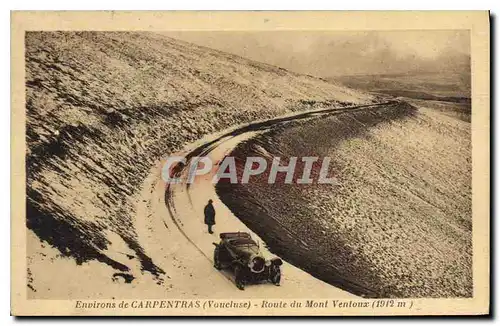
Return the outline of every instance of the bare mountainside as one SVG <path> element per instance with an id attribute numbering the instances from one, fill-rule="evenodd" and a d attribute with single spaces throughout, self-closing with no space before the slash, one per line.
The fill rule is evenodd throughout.
<path id="1" fill-rule="evenodd" d="M 77 264 L 92 260 L 98 260 L 122 272 L 130 272 L 130 261 L 140 261 L 140 268 L 158 277 L 168 272 L 159 268 L 137 240 L 133 218 L 137 190 L 148 171 L 161 156 L 180 150 L 188 143 L 231 126 L 285 114 L 293 111 L 373 102 L 372 96 L 312 77 L 301 75 L 225 53 L 197 46 L 152 33 L 64 32 L 27 32 L 26 37 L 26 102 L 27 226 L 43 243 L 58 249 L 60 257 L 75 259 Z M 111 243 L 111 239 L 131 249 L 134 254 L 110 257 L 106 250 Z M 28 250 L 28 270 L 34 254 Z M 41 245 L 30 243 L 27 250 Z M 37 275 L 28 271 L 31 278 L 36 280 Z"/>
<path id="2" fill-rule="evenodd" d="M 330 174 L 337 178 L 337 184 L 267 184 L 268 173 L 256 176 L 247 184 L 217 183 L 217 192 L 226 205 L 252 230 L 261 235 L 272 251 L 296 266 L 329 283 L 359 295 L 374 297 L 472 297 L 471 140 L 470 123 L 423 106 L 416 108 L 402 102 L 376 111 L 365 110 L 337 116 L 298 122 L 262 135 L 237 147 L 231 154 L 239 160 L 249 156 L 266 156 L 270 162 L 273 157 L 331 157 Z M 319 172 L 319 165 L 312 168 L 314 180 Z M 300 177 L 302 173 L 296 173 L 294 178 Z"/>

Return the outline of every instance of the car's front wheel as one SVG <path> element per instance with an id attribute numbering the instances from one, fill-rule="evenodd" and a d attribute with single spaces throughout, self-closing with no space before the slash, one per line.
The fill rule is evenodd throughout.
<path id="1" fill-rule="evenodd" d="M 241 266 L 237 265 L 235 268 L 235 282 L 238 289 L 243 290 L 244 290 L 245 286 L 245 279 L 244 272 Z"/>
<path id="2" fill-rule="evenodd" d="M 217 270 L 221 270 L 222 268 L 222 266 L 220 260 L 220 251 L 219 247 L 216 247 L 214 251 L 214 255 L 213 260 L 214 262 L 214 266 Z"/>
<path id="3" fill-rule="evenodd" d="M 274 272 L 271 278 L 271 282 L 277 286 L 279 286 L 281 281 L 281 271 L 279 267 L 277 267 L 274 271 Z"/>

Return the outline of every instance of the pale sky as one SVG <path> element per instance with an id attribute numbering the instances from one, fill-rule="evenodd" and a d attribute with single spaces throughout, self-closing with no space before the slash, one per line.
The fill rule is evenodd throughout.
<path id="1" fill-rule="evenodd" d="M 323 31 L 297 31 L 229 32 L 214 31 L 164 32 L 165 35 L 204 46 L 239 55 L 251 59 L 275 65 L 294 71 L 324 77 L 352 74 L 390 73 L 412 70 L 424 70 L 441 69 L 443 65 L 447 67 L 457 62 L 468 62 L 470 53 L 470 32 L 457 30 L 453 31 L 430 30 L 428 31 L 373 31 L 353 32 Z"/>

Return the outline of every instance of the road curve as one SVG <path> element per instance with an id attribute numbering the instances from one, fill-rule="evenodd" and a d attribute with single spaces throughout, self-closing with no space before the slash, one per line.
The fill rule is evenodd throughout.
<path id="1" fill-rule="evenodd" d="M 193 184 L 182 183 L 165 185 L 164 200 L 169 215 L 164 217 L 164 223 L 173 225 L 187 241 L 200 255 L 205 264 L 213 264 L 213 242 L 218 242 L 218 234 L 224 232 L 245 231 L 251 233 L 253 238 L 258 240 L 265 255 L 272 256 L 259 236 L 250 231 L 224 204 L 218 197 L 215 190 L 215 185 L 210 182 L 216 171 L 216 166 L 208 175 L 198 176 Z M 376 104 L 359 106 L 337 109 L 325 109 L 300 113 L 255 123 L 224 133 L 186 151 L 183 155 L 187 161 L 186 165 L 178 164 L 173 170 L 174 174 L 185 180 L 190 160 L 197 156 L 209 156 L 213 162 L 219 162 L 233 150 L 240 142 L 250 139 L 256 135 L 276 126 L 292 121 L 325 115 L 334 115 L 357 111 L 374 109 L 396 103 L 392 101 Z M 317 279 L 289 263 L 285 262 L 283 266 L 283 281 L 280 287 L 269 284 L 250 286 L 244 291 L 246 297 L 321 297 L 347 297 L 353 295 Z M 203 219 L 203 209 L 209 199 L 212 199 L 217 213 L 215 231 L 213 235 L 208 234 Z M 239 292 L 233 283 L 232 274 L 228 272 L 219 272 L 221 281 L 225 286 L 229 283 L 235 292 Z"/>

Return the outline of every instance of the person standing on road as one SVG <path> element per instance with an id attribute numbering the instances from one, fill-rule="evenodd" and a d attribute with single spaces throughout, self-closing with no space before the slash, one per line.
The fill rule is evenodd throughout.
<path id="1" fill-rule="evenodd" d="M 208 232 L 213 235 L 212 226 L 215 225 L 215 210 L 214 208 L 212 199 L 210 199 L 204 209 L 205 220 L 204 218 L 205 225 L 206 223 L 208 227 Z"/>

